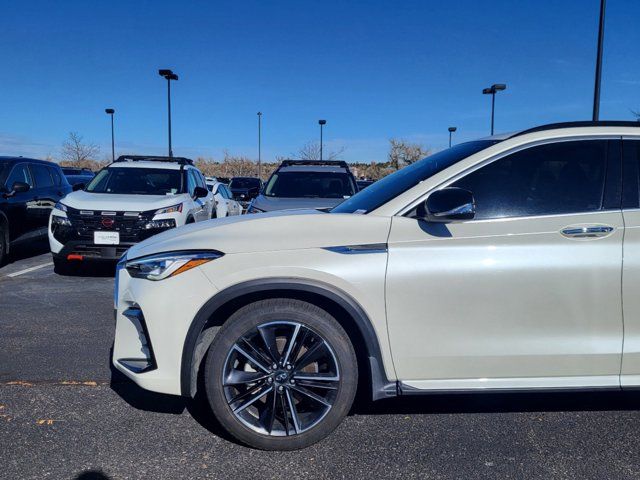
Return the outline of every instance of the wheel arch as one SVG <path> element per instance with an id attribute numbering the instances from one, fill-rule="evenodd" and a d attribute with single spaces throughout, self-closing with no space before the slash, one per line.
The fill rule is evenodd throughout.
<path id="1" fill-rule="evenodd" d="M 233 312 L 245 305 L 268 298 L 291 298 L 300 299 L 316 305 L 332 314 L 346 331 L 356 352 L 361 382 L 359 386 L 359 394 L 369 389 L 373 400 L 397 395 L 396 382 L 388 380 L 385 373 L 379 341 L 372 324 L 364 310 L 352 297 L 334 286 L 316 281 L 294 278 L 271 278 L 263 280 L 254 280 L 235 285 L 219 292 L 201 307 L 191 324 L 185 339 L 182 352 L 180 376 L 181 396 L 193 397 L 197 390 L 202 361 L 209 346 L 213 340 L 216 331 Z"/>

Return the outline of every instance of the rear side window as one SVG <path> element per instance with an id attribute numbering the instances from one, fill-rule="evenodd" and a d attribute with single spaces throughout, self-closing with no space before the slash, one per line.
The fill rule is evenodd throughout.
<path id="1" fill-rule="evenodd" d="M 600 210 L 603 204 L 608 142 L 604 140 L 586 140 L 561 142 L 533 147 L 514 153 L 480 168 L 450 185 L 469 190 L 473 193 L 476 204 L 476 219 L 500 218 L 589 212 Z"/>
<path id="2" fill-rule="evenodd" d="M 623 203 L 623 208 L 636 208 L 640 207 L 639 189 L 640 183 L 640 141 L 634 140 L 623 140 Z"/>
<path id="3" fill-rule="evenodd" d="M 61 177 L 58 170 L 54 167 L 47 167 L 53 180 L 54 185 L 58 186 L 61 185 L 62 181 Z"/>
<path id="4" fill-rule="evenodd" d="M 36 188 L 44 188 L 53 186 L 53 181 L 49 172 L 49 168 L 47 166 L 39 164 L 31 164 L 31 170 L 35 178 Z"/>
<path id="5" fill-rule="evenodd" d="M 34 185 L 30 172 L 26 163 L 22 163 L 14 166 L 7 179 L 5 183 L 6 188 L 10 191 L 12 187 L 15 182 L 23 182 L 29 184 L 32 188 Z"/>

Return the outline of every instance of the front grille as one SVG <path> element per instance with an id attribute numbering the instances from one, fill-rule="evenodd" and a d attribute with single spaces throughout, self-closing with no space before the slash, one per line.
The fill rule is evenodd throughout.
<path id="1" fill-rule="evenodd" d="M 100 211 L 80 210 L 68 208 L 67 215 L 72 224 L 78 239 L 93 241 L 95 231 L 114 231 L 119 232 L 120 241 L 125 242 L 138 242 L 157 232 L 150 232 L 144 228 L 144 225 L 153 218 L 153 212 L 133 212 L 115 211 L 104 212 Z"/>

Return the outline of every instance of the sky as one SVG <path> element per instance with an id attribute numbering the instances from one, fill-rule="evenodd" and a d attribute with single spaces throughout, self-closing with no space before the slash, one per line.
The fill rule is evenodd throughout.
<path id="1" fill-rule="evenodd" d="M 100 159 L 110 157 L 110 124 L 104 108 L 116 108 L 116 153 L 167 154 L 166 81 L 157 75 L 158 68 L 172 68 L 180 77 L 172 86 L 173 154 L 221 159 L 225 152 L 257 158 L 257 111 L 262 111 L 262 157 L 266 162 L 278 156 L 292 156 L 304 143 L 319 139 L 318 119 L 325 119 L 325 150 L 345 149 L 341 156 L 348 161 L 386 161 L 389 138 L 402 138 L 438 151 L 448 145 L 448 126 L 457 126 L 454 143 L 489 135 L 490 99 L 480 91 L 494 83 L 507 83 L 507 89 L 496 96 L 496 132 L 512 131 L 558 121 L 591 119 L 599 5 L 599 0 L 392 1 L 324 0 L 139 1 L 0 1 L 0 155 L 57 156 L 68 133 L 73 130 L 101 148 Z M 640 0 L 608 0 L 602 84 L 601 119 L 633 120 L 632 109 L 640 110 Z"/>

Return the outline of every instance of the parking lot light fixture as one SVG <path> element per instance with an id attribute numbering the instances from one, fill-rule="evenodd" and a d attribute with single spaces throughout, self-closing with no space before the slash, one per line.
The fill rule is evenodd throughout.
<path id="1" fill-rule="evenodd" d="M 452 143 L 452 133 L 456 131 L 457 129 L 457 127 L 450 127 L 448 128 L 449 136 L 449 147 L 451 147 Z"/>
<path id="2" fill-rule="evenodd" d="M 323 126 L 327 123 L 326 120 L 322 119 L 317 122 L 320 126 L 320 161 L 324 160 L 323 159 Z"/>
<path id="3" fill-rule="evenodd" d="M 106 108 L 105 111 L 106 114 L 110 115 L 111 119 L 111 137 L 112 157 L 112 162 L 115 161 L 114 137 L 114 116 L 115 110 L 112 108 Z"/>
<path id="4" fill-rule="evenodd" d="M 494 133 L 494 123 L 495 101 L 495 94 L 499 91 L 506 90 L 506 84 L 493 84 L 491 87 L 483 89 L 482 94 L 488 94 L 492 95 L 491 119 L 491 135 L 495 134 Z"/>
<path id="5" fill-rule="evenodd" d="M 172 139 L 171 116 L 171 80 L 178 81 L 178 75 L 173 72 L 169 69 L 160 69 L 158 72 L 160 76 L 164 77 L 167 81 L 167 93 L 168 115 L 168 151 L 169 157 L 173 157 L 172 146 Z"/>

